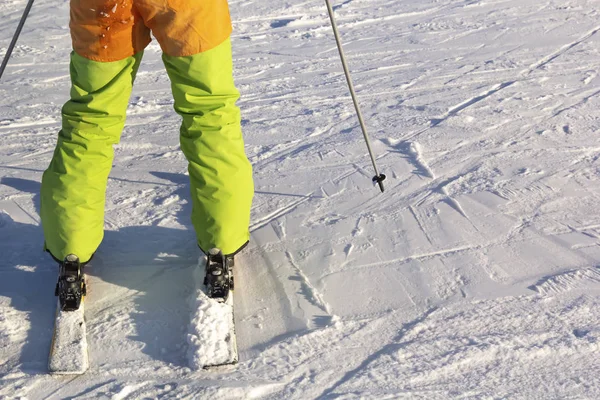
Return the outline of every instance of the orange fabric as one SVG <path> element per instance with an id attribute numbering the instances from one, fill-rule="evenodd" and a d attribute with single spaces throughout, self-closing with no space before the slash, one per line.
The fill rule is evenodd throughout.
<path id="1" fill-rule="evenodd" d="M 74 51 L 79 55 L 92 60 L 105 62 L 122 60 L 143 50 L 151 42 L 150 31 L 154 34 L 164 53 L 171 56 L 189 56 L 209 50 L 217 46 L 229 37 L 232 29 L 227 0 L 71 0 L 71 19 L 70 26 Z"/>

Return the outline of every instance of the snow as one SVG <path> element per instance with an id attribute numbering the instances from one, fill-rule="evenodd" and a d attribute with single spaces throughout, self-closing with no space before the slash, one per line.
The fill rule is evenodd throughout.
<path id="1" fill-rule="evenodd" d="M 598 2 L 589 0 L 339 0 L 333 2 L 344 47 L 381 172 L 387 175 L 385 194 L 371 184 L 372 168 L 346 85 L 324 1 L 229 1 L 235 28 L 232 39 L 247 153 L 255 170 L 256 194 L 252 211 L 251 242 L 236 270 L 235 312 L 239 365 L 209 372 L 190 365 L 188 336 L 197 297 L 195 281 L 198 253 L 192 229 L 185 160 L 178 147 L 179 117 L 173 112 L 170 88 L 156 42 L 147 49 L 128 109 L 128 120 L 116 153 L 107 196 L 105 240 L 89 268 L 86 317 L 90 370 L 78 378 L 49 376 L 47 365 L 55 308 L 56 265 L 43 251 L 39 214 L 39 182 L 53 152 L 61 108 L 69 93 L 68 58 L 70 47 L 67 1 L 37 0 L 0 86 L 0 399 L 76 398 L 347 399 L 476 399 L 600 399 L 599 361 L 600 325 L 600 212 L 600 141 L 600 30 Z M 0 0 L 0 56 L 4 55 L 25 5 L 25 0 Z"/>
<path id="2" fill-rule="evenodd" d="M 54 335 L 51 346 L 49 360 L 49 371 L 54 374 L 60 374 L 71 375 L 85 373 L 89 366 L 88 351 L 85 318 L 85 308 L 82 304 L 77 310 L 69 312 L 63 312 L 60 308 L 60 304 L 57 300 L 57 314 L 55 322 Z"/>
<path id="3" fill-rule="evenodd" d="M 235 336 L 233 296 L 229 296 L 226 302 L 220 302 L 207 296 L 204 290 L 203 281 L 206 274 L 206 256 L 200 256 L 198 266 L 194 272 L 196 284 L 196 292 L 191 305 L 192 315 L 187 339 L 188 343 L 188 354 L 189 364 L 193 369 L 198 370 L 202 368 L 235 364 L 238 360 Z"/>

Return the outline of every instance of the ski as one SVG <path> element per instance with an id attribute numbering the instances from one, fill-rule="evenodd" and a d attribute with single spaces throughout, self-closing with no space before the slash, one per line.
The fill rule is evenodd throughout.
<path id="1" fill-rule="evenodd" d="M 195 295 L 193 312 L 188 337 L 190 366 L 195 369 L 209 369 L 236 364 L 238 360 L 238 355 L 235 330 L 233 292 L 233 271 L 234 261 L 233 257 L 225 256 L 217 249 L 212 249 L 206 257 L 201 257 L 199 264 L 197 279 L 197 287 Z"/>
<path id="2" fill-rule="evenodd" d="M 85 276 L 83 272 L 83 267 L 76 256 L 70 254 L 61 264 L 55 294 L 58 297 L 54 328 L 48 366 L 50 373 L 61 375 L 70 375 L 83 374 L 89 366 L 86 332 L 86 326 L 84 316 L 84 299 L 86 292 Z"/>
<path id="3" fill-rule="evenodd" d="M 85 373 L 89 366 L 86 335 L 86 327 L 84 317 L 84 307 L 82 303 L 78 310 L 72 311 L 64 311 L 60 309 L 60 303 L 58 303 L 53 336 L 48 365 L 50 373 L 60 375 L 73 375 Z"/>

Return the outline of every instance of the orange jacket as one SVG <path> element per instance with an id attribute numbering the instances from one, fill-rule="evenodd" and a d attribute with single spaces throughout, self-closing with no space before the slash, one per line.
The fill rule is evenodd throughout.
<path id="1" fill-rule="evenodd" d="M 229 37 L 232 29 L 227 0 L 71 0 L 71 16 L 70 27 L 74 51 L 81 56 L 96 61 L 117 61 L 131 56 L 143 50 L 151 42 L 150 31 L 154 34 L 164 53 L 173 56 L 189 56 L 212 49 Z"/>

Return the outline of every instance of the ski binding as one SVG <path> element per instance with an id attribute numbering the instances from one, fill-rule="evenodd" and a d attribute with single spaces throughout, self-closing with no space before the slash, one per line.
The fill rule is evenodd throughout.
<path id="1" fill-rule="evenodd" d="M 60 309 L 63 311 L 74 311 L 79 309 L 83 298 L 86 294 L 86 286 L 81 264 L 77 256 L 71 254 L 66 257 L 63 263 L 60 264 L 60 270 L 57 284 L 56 285 L 55 294 L 59 299 Z"/>
<path id="2" fill-rule="evenodd" d="M 213 249 L 209 251 L 207 258 L 206 273 L 204 283 L 208 297 L 212 298 L 222 303 L 226 303 L 230 293 L 234 288 L 234 281 L 233 272 L 234 260 L 232 256 L 224 256 L 219 249 Z"/>

